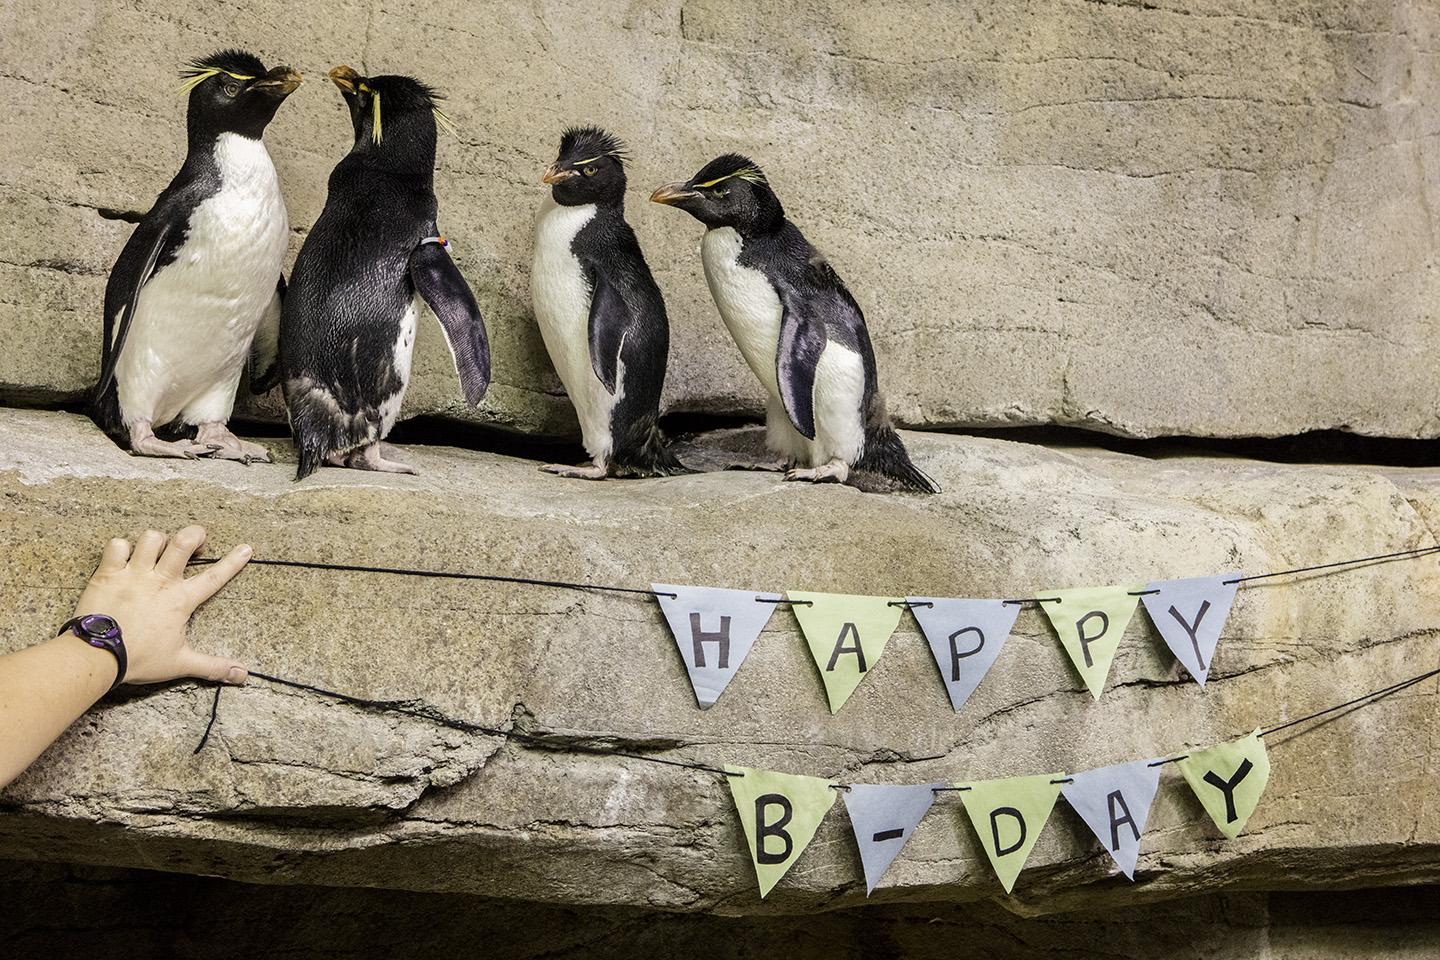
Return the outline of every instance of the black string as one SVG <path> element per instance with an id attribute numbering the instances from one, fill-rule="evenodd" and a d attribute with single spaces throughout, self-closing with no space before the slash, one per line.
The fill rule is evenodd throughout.
<path id="1" fill-rule="evenodd" d="M 1300 718 L 1277 725 L 1261 731 L 1258 735 L 1262 738 L 1288 728 L 1366 701 L 1375 702 L 1385 697 L 1403 690 L 1433 676 L 1440 675 L 1440 667 L 1400 682 L 1358 697 L 1347 702 L 1326 708 Z"/>
<path id="2" fill-rule="evenodd" d="M 224 688 L 223 684 L 216 684 L 209 718 L 203 734 L 192 755 L 198 755 L 207 743 L 217 719 L 218 710 L 221 693 Z"/>
<path id="3" fill-rule="evenodd" d="M 1262 738 L 1283 730 L 1353 706 L 1357 708 L 1371 705 L 1387 697 L 1440 674 L 1440 667 L 1367 693 L 1340 704 L 1324 708 L 1302 717 L 1279 724 L 1259 731 L 1257 736 Z M 1148 766 L 1154 767 L 1176 762 L 1188 758 L 1188 753 L 1177 756 L 1153 761 Z"/>
<path id="4" fill-rule="evenodd" d="M 521 584 L 589 591 L 600 591 L 677 598 L 678 594 L 638 588 L 530 578 L 491 574 L 477 574 L 458 572 L 286 560 L 264 559 L 250 559 L 250 565 L 319 569 L 328 571 L 374 573 L 447 579 L 472 580 Z M 215 564 L 221 558 L 191 558 L 189 565 Z"/>
<path id="5" fill-rule="evenodd" d="M 409 715 L 460 731 L 489 735 L 545 749 L 618 757 L 729 776 L 745 776 L 740 772 L 700 763 L 674 760 L 648 755 L 575 744 L 559 745 L 545 738 L 513 730 L 507 731 L 449 717 L 437 709 L 415 700 L 403 701 L 379 700 L 360 697 L 252 670 L 251 677 L 365 708 Z M 1359 708 L 1372 705 L 1382 699 L 1434 676 L 1440 675 L 1439 667 L 1341 703 L 1260 731 L 1258 736 L 1263 737 L 1349 707 Z M 221 686 L 217 686 L 209 721 L 193 754 L 198 754 L 207 743 L 217 719 Z M 1149 766 L 1158 766 L 1186 759 L 1188 754 L 1150 762 Z M 932 787 L 932 792 L 969 791 L 970 786 Z M 848 784 L 831 784 L 832 788 L 848 790 Z M 1050 781 L 1054 783 L 1073 782 L 1073 777 Z"/>
<path id="6" fill-rule="evenodd" d="M 1224 581 L 1227 586 L 1265 579 L 1369 563 L 1383 562 L 1418 557 L 1440 552 L 1440 546 L 1427 547 L 1362 558 L 1341 561 L 1286 570 L 1240 577 L 1235 579 Z"/>
<path id="7" fill-rule="evenodd" d="M 639 588 L 492 574 L 477 574 L 460 572 L 273 559 L 250 559 L 249 564 L 255 565 L 381 574 L 522 584 L 566 589 L 678 598 L 678 594 Z M 1420 557 L 1440 552 L 1440 545 L 1246 576 L 1224 581 L 1225 585 L 1236 585 L 1266 579 L 1359 565 Z M 1014 605 L 1030 603 L 1063 602 L 1061 597 L 1035 597 L 1003 600 L 1002 603 Z M 756 602 L 797 605 L 813 605 L 813 601 L 805 601 L 756 596 Z M 189 565 L 215 564 L 219 558 L 191 558 Z M 1129 591 L 1132 596 L 1151 595 L 1159 590 Z M 918 606 L 907 601 L 891 601 L 892 606 Z"/>
<path id="8" fill-rule="evenodd" d="M 252 670 L 249 676 L 283 686 L 304 691 L 360 707 L 411 716 L 464 732 L 494 736 L 543 749 L 560 749 L 575 752 L 619 757 L 724 775 L 727 771 L 710 765 L 669 759 L 647 755 L 576 744 L 557 745 L 546 738 L 527 734 L 514 730 L 508 731 L 450 717 L 435 708 L 417 701 L 402 701 L 380 700 L 360 697 Z M 218 688 L 211 720 L 194 752 L 198 754 L 208 740 L 218 707 Z"/>

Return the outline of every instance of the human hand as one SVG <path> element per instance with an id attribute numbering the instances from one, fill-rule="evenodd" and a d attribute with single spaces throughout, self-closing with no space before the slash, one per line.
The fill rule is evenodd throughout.
<path id="1" fill-rule="evenodd" d="M 248 675 L 244 666 L 236 661 L 195 651 L 188 643 L 187 626 L 192 613 L 243 569 L 253 553 L 250 545 L 240 545 L 195 576 L 185 579 L 186 564 L 207 539 L 204 528 L 192 524 L 170 538 L 152 529 L 139 536 L 132 553 L 130 542 L 116 537 L 106 544 L 98 567 L 77 605 L 75 615 L 105 614 L 119 623 L 129 661 L 125 682 L 134 684 L 157 683 L 185 676 L 243 685 Z"/>

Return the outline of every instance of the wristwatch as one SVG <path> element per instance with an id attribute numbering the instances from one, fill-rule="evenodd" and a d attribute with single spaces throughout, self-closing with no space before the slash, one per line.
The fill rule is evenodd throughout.
<path id="1" fill-rule="evenodd" d="M 110 686 L 112 690 L 123 682 L 127 670 L 128 660 L 120 626 L 113 618 L 102 614 L 89 614 L 71 619 L 61 626 L 57 636 L 70 632 L 92 646 L 109 651 L 117 660 L 117 672 L 115 682 Z"/>

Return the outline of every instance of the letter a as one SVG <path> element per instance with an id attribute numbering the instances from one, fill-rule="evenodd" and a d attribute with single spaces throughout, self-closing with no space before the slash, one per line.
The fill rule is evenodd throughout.
<path id="1" fill-rule="evenodd" d="M 854 623 L 846 622 L 841 629 L 827 666 L 827 671 L 834 671 L 839 657 L 843 654 L 854 654 L 856 658 L 856 669 L 863 674 L 867 670 L 864 652 L 861 646 L 859 633 Z M 854 646 L 846 646 L 845 642 L 847 635 L 854 639 Z"/>

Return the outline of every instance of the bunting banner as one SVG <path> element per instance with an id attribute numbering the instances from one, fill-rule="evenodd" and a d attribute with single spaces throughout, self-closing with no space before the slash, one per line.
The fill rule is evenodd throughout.
<path id="1" fill-rule="evenodd" d="M 907 602 L 930 647 L 954 710 L 958 713 L 994 664 L 1018 617 L 1021 606 L 1001 600 L 980 600 L 910 597 Z"/>
<path id="2" fill-rule="evenodd" d="M 934 803 L 935 789 L 944 783 L 928 783 L 915 785 L 851 784 L 843 794 L 843 799 L 858 846 L 865 878 L 867 896 L 873 891 L 888 868 L 908 842 L 914 830 Z"/>
<path id="3" fill-rule="evenodd" d="M 1142 760 L 1103 767 L 1072 775 L 1070 782 L 1061 786 L 1066 800 L 1091 830 L 1125 876 L 1133 880 L 1140 849 L 1141 839 L 1153 800 L 1158 790 L 1161 769 L 1157 761 Z"/>
<path id="4" fill-rule="evenodd" d="M 1095 700 L 1100 698 L 1119 642 L 1136 608 L 1140 587 L 1131 585 L 1045 591 L 1047 600 L 1052 595 L 1059 600 L 1041 603 L 1053 626 L 1061 642 Z"/>
<path id="5" fill-rule="evenodd" d="M 1218 828 L 1229 839 L 1237 838 L 1254 811 L 1268 781 L 1270 766 L 1266 749 L 1258 730 L 1243 738 L 1191 753 L 1176 761 L 1183 775 Z"/>
<path id="6" fill-rule="evenodd" d="M 664 616 L 672 632 L 700 707 L 706 709 L 713 705 L 731 681 L 774 612 L 775 602 L 781 597 L 760 595 L 750 591 L 652 583 Z"/>
<path id="7" fill-rule="evenodd" d="M 1017 878 L 1036 843 L 1059 795 L 1061 774 L 1036 775 L 956 784 L 964 793 L 964 808 L 986 854 L 1006 893 L 1012 891 Z"/>
<path id="8" fill-rule="evenodd" d="M 830 780 L 727 765 L 724 769 L 748 845 L 762 900 L 788 871 L 811 841 L 820 823 L 833 804 L 836 792 Z"/>
<path id="9" fill-rule="evenodd" d="M 897 627 L 904 608 L 894 598 L 788 591 L 785 596 L 790 602 L 822 678 L 832 715 L 840 709 L 883 654 L 886 644 Z"/>
<path id="10" fill-rule="evenodd" d="M 1152 622 L 1173 654 L 1201 687 L 1205 685 L 1214 651 L 1238 590 L 1239 572 L 1215 576 L 1164 581 L 1148 584 L 1141 599 Z"/>

